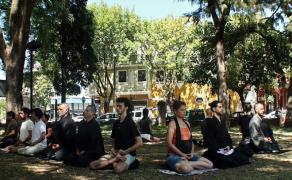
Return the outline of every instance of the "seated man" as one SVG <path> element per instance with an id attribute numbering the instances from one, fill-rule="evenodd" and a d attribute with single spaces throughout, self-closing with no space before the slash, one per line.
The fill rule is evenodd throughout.
<path id="1" fill-rule="evenodd" d="M 51 145 L 53 142 L 53 136 L 54 138 L 53 133 L 53 127 L 52 123 L 48 122 L 50 118 L 50 115 L 46 114 L 43 114 L 42 117 L 42 121 L 45 123 L 46 127 L 46 133 L 47 145 L 50 146 L 51 146 Z"/>
<path id="2" fill-rule="evenodd" d="M 246 103 L 244 106 L 244 110 L 245 114 L 243 116 L 239 117 L 238 122 L 240 130 L 240 131 L 242 134 L 242 139 L 240 143 L 241 144 L 249 145 L 250 143 L 250 139 L 249 124 L 252 117 L 252 111 L 251 113 L 252 107 L 250 103 Z"/>
<path id="3" fill-rule="evenodd" d="M 41 109 L 37 108 L 31 110 L 31 119 L 33 120 L 35 124 L 32 131 L 32 137 L 29 145 L 18 149 L 17 152 L 19 154 L 33 156 L 42 151 L 47 147 L 46 136 L 46 128 L 45 123 L 41 120 L 42 114 L 43 114 Z"/>
<path id="4" fill-rule="evenodd" d="M 0 141 L 0 148 L 4 148 L 10 145 L 14 145 L 16 143 L 17 139 L 18 131 L 18 127 L 17 123 L 15 119 L 15 113 L 12 111 L 10 111 L 6 113 L 6 122 L 7 128 L 5 130 L 4 136 Z"/>
<path id="5" fill-rule="evenodd" d="M 243 154 L 238 147 L 233 150 L 232 140 L 227 130 L 226 124 L 222 121 L 220 116 L 223 114 L 223 110 L 221 102 L 217 101 L 213 101 L 213 102 L 209 104 L 213 113 L 212 119 L 207 119 L 206 124 L 204 137 L 204 143 L 208 149 L 203 156 L 212 161 L 215 167 L 225 169 L 225 168 L 236 167 L 241 165 L 248 164 L 249 162 L 248 154 Z"/>
<path id="6" fill-rule="evenodd" d="M 161 140 L 158 138 L 153 136 L 151 130 L 151 126 L 152 122 L 149 118 L 148 115 L 149 117 L 149 111 L 146 107 L 144 110 L 143 108 L 143 118 L 139 121 L 140 131 L 143 142 L 158 142 Z"/>
<path id="7" fill-rule="evenodd" d="M 14 145 L 7 146 L 5 149 L 5 151 L 15 153 L 20 148 L 30 144 L 31 137 L 33 128 L 34 127 L 34 123 L 29 119 L 30 109 L 23 107 L 19 113 L 18 112 L 19 118 L 19 122 L 20 120 L 21 124 L 19 132 L 19 138 L 16 144 Z"/>
<path id="8" fill-rule="evenodd" d="M 113 125 L 111 138 L 113 139 L 113 147 L 110 155 L 106 155 L 102 157 L 97 160 L 90 163 L 91 169 L 101 169 L 107 166 L 112 164 L 115 172 L 120 173 L 125 171 L 135 162 L 136 158 L 136 150 L 143 145 L 142 138 L 141 140 L 140 134 L 133 120 L 131 115 L 132 109 L 132 105 L 129 99 L 125 98 L 117 98 L 116 110 L 119 115 L 119 120 L 115 121 Z"/>
<path id="9" fill-rule="evenodd" d="M 251 147 L 256 153 L 261 152 L 274 153 L 278 153 L 280 150 L 278 145 L 275 140 L 274 140 L 272 131 L 270 127 L 266 123 L 262 121 L 262 118 L 264 114 L 264 108 L 262 104 L 258 103 L 255 106 L 255 113 L 256 113 L 251 120 L 249 124 L 250 136 L 252 140 Z"/>
<path id="10" fill-rule="evenodd" d="M 98 122 L 95 119 L 96 109 L 94 105 L 91 105 L 87 106 L 84 112 L 84 118 L 80 123 L 78 127 L 77 139 L 76 148 L 76 152 L 71 158 L 64 162 L 70 165 L 84 167 L 88 166 L 90 162 L 91 162 L 99 158 L 105 154 L 103 140 L 100 127 Z"/>
<path id="11" fill-rule="evenodd" d="M 200 157 L 194 154 L 194 144 L 192 140 L 192 136 L 190 127 L 189 123 L 185 120 L 186 108 L 186 104 L 181 101 L 174 101 L 173 105 L 173 109 L 175 114 L 175 118 L 169 122 L 168 129 L 167 138 L 168 152 L 168 156 L 166 161 L 167 165 L 170 170 L 175 171 L 179 173 L 188 173 L 195 169 L 207 169 L 213 167 L 213 163 L 206 158 Z"/>
<path id="12" fill-rule="evenodd" d="M 76 129 L 76 125 L 72 118 L 71 117 L 69 109 L 69 105 L 65 103 L 58 105 L 58 115 L 59 113 L 60 120 L 56 122 L 56 126 L 55 139 L 56 143 L 52 144 L 52 149 L 55 153 L 50 158 L 58 161 L 65 160 L 63 159 L 75 152 L 75 143 Z"/>

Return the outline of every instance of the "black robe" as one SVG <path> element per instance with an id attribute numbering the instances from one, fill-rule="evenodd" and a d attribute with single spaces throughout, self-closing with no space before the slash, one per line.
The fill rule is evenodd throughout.
<path id="1" fill-rule="evenodd" d="M 248 164 L 249 162 L 248 156 L 247 156 L 240 151 L 245 151 L 239 148 L 235 148 L 232 154 L 228 155 L 224 155 L 217 152 L 220 149 L 228 147 L 233 150 L 232 141 L 232 140 L 229 134 L 225 123 L 224 122 L 220 122 L 214 115 L 212 119 L 208 119 L 206 121 L 204 137 L 205 146 L 209 149 L 202 155 L 214 163 L 214 167 L 219 168 L 226 169 L 224 168 L 236 167 L 241 165 Z"/>

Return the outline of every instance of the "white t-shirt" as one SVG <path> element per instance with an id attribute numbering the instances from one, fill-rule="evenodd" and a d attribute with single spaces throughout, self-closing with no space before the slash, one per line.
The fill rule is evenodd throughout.
<path id="1" fill-rule="evenodd" d="M 34 123 L 31 121 L 33 120 L 27 119 L 23 122 L 22 123 L 20 129 L 19 141 L 20 140 L 22 143 L 29 135 L 29 131 L 32 131 L 34 126 Z"/>
<path id="2" fill-rule="evenodd" d="M 39 121 L 35 123 L 32 133 L 31 143 L 32 141 L 32 143 L 38 140 L 41 136 L 41 135 L 43 132 L 46 133 L 46 127 L 45 123 L 41 120 L 39 120 Z M 47 146 L 47 142 L 46 137 L 44 140 L 39 143 L 40 144 L 41 144 L 46 147 Z"/>

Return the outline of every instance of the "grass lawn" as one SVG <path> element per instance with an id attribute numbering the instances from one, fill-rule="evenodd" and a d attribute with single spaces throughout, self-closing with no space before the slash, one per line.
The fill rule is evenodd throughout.
<path id="1" fill-rule="evenodd" d="M 288 179 L 292 180 L 292 129 L 288 128 L 282 129 L 274 128 L 274 134 L 280 145 L 285 149 L 290 150 L 291 151 L 276 155 L 266 155 L 262 154 L 256 155 L 251 159 L 251 164 L 241 167 L 224 170 L 220 170 L 190 177 L 169 176 L 158 172 L 158 168 L 162 168 L 163 166 L 166 155 L 166 145 L 165 143 L 153 145 L 144 145 L 137 153 L 141 164 L 139 169 L 126 172 L 122 174 L 118 175 L 109 170 L 99 171 L 93 171 L 86 168 L 77 168 L 51 162 L 41 160 L 34 158 L 21 156 L 13 154 L 0 154 L 0 164 L 1 170 L 0 175 L 0 179 L 81 179 L 160 179 L 216 179 L 220 180 L 227 179 L 233 180 L 238 179 Z M 107 151 L 110 147 L 110 127 L 106 126 L 102 126 L 105 144 Z M 161 127 L 155 127 L 153 131 L 155 135 L 165 140 L 166 129 Z M 235 128 L 231 128 L 230 132 L 235 144 L 237 144 L 241 136 L 236 126 Z M 201 139 L 199 128 L 193 128 L 193 135 L 197 140 Z M 198 148 L 195 150 L 200 154 L 205 150 Z"/>

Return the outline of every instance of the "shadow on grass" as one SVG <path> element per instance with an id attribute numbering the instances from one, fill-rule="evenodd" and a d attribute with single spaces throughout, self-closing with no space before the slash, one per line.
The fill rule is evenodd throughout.
<path id="1" fill-rule="evenodd" d="M 191 177 L 186 177 L 172 176 L 160 173 L 158 169 L 164 167 L 164 163 L 166 158 L 167 148 L 165 141 L 166 132 L 166 128 L 160 127 L 155 127 L 153 131 L 154 134 L 163 139 L 163 143 L 159 144 L 145 145 L 140 149 L 137 152 L 141 165 L 139 169 L 126 172 L 122 174 L 118 175 L 109 170 L 95 171 L 90 170 L 87 168 L 81 168 L 71 167 L 60 164 L 54 164 L 47 161 L 39 160 L 35 158 L 19 156 L 14 154 L 0 154 L 1 161 L 0 162 L 1 171 L 0 175 L 0 179 L 128 179 L 199 179 L 232 179 L 230 180 L 239 179 L 292 179 L 292 174 L 291 170 L 292 162 L 292 151 L 287 152 L 275 155 L 267 154 L 259 154 L 251 158 L 251 164 L 244 166 L 225 170 L 221 170 Z M 292 132 L 279 130 L 275 130 L 277 138 L 279 138 L 279 142 L 283 147 L 288 149 L 291 148 L 292 142 Z M 103 133 L 105 141 L 105 145 L 107 150 L 111 149 L 110 142 L 110 132 L 108 127 Z M 239 141 L 240 137 L 237 128 L 232 128 L 231 133 L 235 143 Z M 193 133 L 194 137 L 201 138 L 200 132 L 198 128 L 194 128 Z M 197 152 L 200 154 L 206 149 L 196 148 Z"/>

